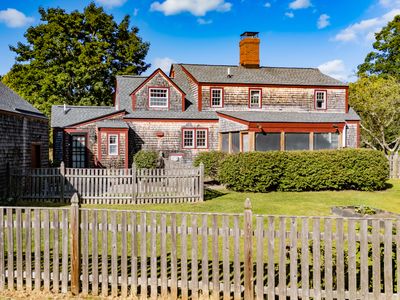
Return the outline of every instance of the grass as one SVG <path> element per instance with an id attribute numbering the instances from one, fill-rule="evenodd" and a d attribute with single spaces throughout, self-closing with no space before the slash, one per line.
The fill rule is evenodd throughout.
<path id="1" fill-rule="evenodd" d="M 234 192 L 223 189 L 206 189 L 206 201 L 199 203 L 165 204 L 131 205 L 85 205 L 82 207 L 93 208 L 121 209 L 132 210 L 174 211 L 192 212 L 242 213 L 244 208 L 244 202 L 247 197 L 251 199 L 254 214 L 282 215 L 305 216 L 324 216 L 331 215 L 331 207 L 336 206 L 362 205 L 381 209 L 396 213 L 400 213 L 400 180 L 390 180 L 387 189 L 383 191 L 372 192 L 352 191 L 333 191 L 311 192 L 282 192 L 260 193 L 244 193 Z"/>

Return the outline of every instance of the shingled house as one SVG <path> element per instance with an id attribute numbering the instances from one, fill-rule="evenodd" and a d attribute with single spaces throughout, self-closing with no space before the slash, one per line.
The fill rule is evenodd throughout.
<path id="1" fill-rule="evenodd" d="M 52 126 L 54 130 L 54 152 L 56 160 L 64 160 L 69 167 L 129 167 L 134 153 L 141 149 L 152 149 L 163 152 L 168 159 L 190 161 L 201 151 L 220 150 L 228 152 L 253 151 L 335 149 L 346 147 L 355 148 L 359 146 L 360 134 L 360 118 L 348 105 L 348 85 L 321 73 L 317 68 L 285 68 L 260 66 L 258 33 L 248 31 L 240 36 L 240 65 L 221 65 L 173 64 L 168 77 L 160 68 L 148 76 L 117 76 L 114 107 L 86 107 L 52 106 Z"/>
<path id="2" fill-rule="evenodd" d="M 0 183 L 0 196 L 4 196 L 6 190 L 7 176 L 8 169 L 24 169 L 44 167 L 48 167 L 48 120 L 46 116 L 23 99 L 10 89 L 0 82 Z"/>

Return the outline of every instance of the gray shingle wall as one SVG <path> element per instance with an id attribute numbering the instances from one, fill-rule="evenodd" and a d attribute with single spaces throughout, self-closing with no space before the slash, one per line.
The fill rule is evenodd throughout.
<path id="1" fill-rule="evenodd" d="M 6 166 L 8 162 L 11 169 L 21 169 L 26 170 L 31 168 L 32 150 L 32 144 L 40 145 L 40 151 L 41 167 L 48 167 L 48 120 L 26 117 L 22 115 L 5 113 L 0 112 L 0 136 L 2 137 L 0 140 L 0 196 L 3 196 L 6 186 Z"/>
<path id="2" fill-rule="evenodd" d="M 274 88 L 264 87 L 262 90 L 262 106 L 261 110 L 270 111 L 315 111 L 314 102 L 314 97 L 315 89 L 307 88 L 294 88 L 286 87 Z M 224 87 L 224 108 L 210 108 L 210 90 L 212 86 L 202 86 L 203 105 L 202 106 L 205 111 L 214 110 L 222 111 L 226 110 L 230 111 L 235 110 L 249 110 L 248 106 L 249 92 L 249 87 Z M 346 90 L 344 89 L 327 89 L 327 108 L 326 112 L 345 112 Z M 261 109 L 253 109 L 257 111 Z"/>
<path id="3" fill-rule="evenodd" d="M 355 124 L 347 124 L 346 137 L 346 147 L 353 148 L 357 148 L 357 141 L 359 137 L 357 137 L 357 125 Z"/>
<path id="4" fill-rule="evenodd" d="M 246 130 L 248 129 L 248 126 L 240 123 L 229 120 L 224 118 L 220 118 L 219 125 L 220 125 L 219 128 L 220 132 L 232 132 Z"/>
<path id="5" fill-rule="evenodd" d="M 182 111 L 182 94 L 167 80 L 159 73 L 152 78 L 142 87 L 136 92 L 136 105 L 135 110 L 139 111 L 143 110 L 172 111 Z M 169 108 L 150 108 L 148 103 L 149 99 L 149 87 L 162 87 L 169 88 Z"/>
<path id="6" fill-rule="evenodd" d="M 168 157 L 171 153 L 180 153 L 184 155 L 184 160 L 191 161 L 199 152 L 208 150 L 192 150 L 182 149 L 182 128 L 208 128 L 208 134 L 209 150 L 218 150 L 218 123 L 214 122 L 213 123 L 185 122 L 146 122 L 138 120 L 136 121 L 129 121 L 128 123 L 132 130 L 130 130 L 130 140 L 133 141 L 130 150 L 131 155 L 141 149 L 161 151 Z M 164 137 L 157 137 L 157 132 L 164 132 Z"/>

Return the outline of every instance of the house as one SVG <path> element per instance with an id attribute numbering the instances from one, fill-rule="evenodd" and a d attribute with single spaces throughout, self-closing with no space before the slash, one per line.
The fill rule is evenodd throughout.
<path id="1" fill-rule="evenodd" d="M 31 168 L 48 167 L 48 159 L 49 155 L 48 148 L 48 129 L 48 118 L 38 110 L 2 83 L 0 81 L 0 134 L 2 138 L 0 140 L 0 197 L 3 197 L 7 187 L 8 172 L 13 169 L 21 169 L 25 170 Z"/>
<path id="2" fill-rule="evenodd" d="M 260 66 L 259 55 L 260 40 L 257 32 L 245 32 L 240 39 L 240 65 L 229 65 L 173 64 L 168 75 L 158 68 L 149 76 L 117 76 L 114 107 L 53 106 L 52 111 L 52 125 L 54 132 L 54 151 L 55 159 L 73 167 L 128 167 L 132 161 L 133 154 L 141 149 L 151 149 L 162 151 L 167 159 L 189 161 L 201 151 L 220 150 L 228 152 L 251 151 L 337 149 L 345 147 L 359 148 L 360 134 L 360 118 L 348 104 L 348 85 L 321 73 L 317 68 L 286 68 Z"/>

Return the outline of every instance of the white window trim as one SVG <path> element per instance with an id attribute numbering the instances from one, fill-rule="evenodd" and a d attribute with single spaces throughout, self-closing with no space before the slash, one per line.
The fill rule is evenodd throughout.
<path id="1" fill-rule="evenodd" d="M 223 97 L 224 89 L 222 88 L 211 88 L 210 91 L 210 101 L 211 107 L 218 108 L 222 108 L 223 106 L 223 99 L 224 95 Z M 213 105 L 213 91 L 215 90 L 219 90 L 221 92 L 220 95 L 220 104 L 218 105 Z"/>
<path id="2" fill-rule="evenodd" d="M 183 129 L 182 134 L 182 148 L 187 149 L 195 149 L 196 141 L 196 137 L 195 135 L 196 133 L 194 129 Z M 185 143 L 185 132 L 192 132 L 192 146 L 186 146 Z"/>
<path id="3" fill-rule="evenodd" d="M 249 92 L 249 107 L 252 108 L 261 108 L 261 100 L 262 102 L 261 97 L 262 99 L 261 94 L 261 90 L 257 89 L 250 89 Z M 257 106 L 251 102 L 252 98 L 251 96 L 252 92 L 257 92 L 258 94 L 258 104 Z"/>
<path id="4" fill-rule="evenodd" d="M 118 156 L 119 154 L 119 135 L 117 134 L 109 134 L 108 137 L 108 155 L 111 156 Z M 116 137 L 116 142 L 115 144 L 111 144 L 110 141 L 110 137 Z M 109 146 L 114 145 L 116 146 L 116 153 L 111 153 L 111 147 Z"/>
<path id="5" fill-rule="evenodd" d="M 315 109 L 320 110 L 326 110 L 327 108 L 327 91 L 318 90 L 316 91 L 315 92 Z M 318 96 L 317 98 L 318 93 L 320 93 L 324 94 L 324 104 L 322 108 L 318 108 L 317 104 L 318 100 Z"/>
<path id="6" fill-rule="evenodd" d="M 200 128 L 195 130 L 195 144 L 197 149 L 207 149 L 208 143 L 208 135 L 207 137 L 208 130 L 206 129 Z M 203 146 L 198 146 L 197 141 L 197 132 L 199 131 L 203 131 L 205 134 L 205 145 Z"/>
<path id="7" fill-rule="evenodd" d="M 164 88 L 160 87 L 160 88 L 155 87 L 153 88 L 149 88 L 149 107 L 154 108 L 168 108 L 169 104 L 169 90 L 168 88 Z M 153 105 L 151 104 L 151 100 L 152 98 L 157 99 L 164 99 L 164 97 L 151 97 L 151 91 L 154 90 L 161 90 L 166 91 L 166 105 Z"/>

